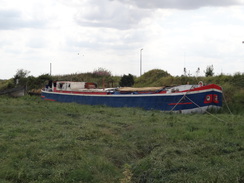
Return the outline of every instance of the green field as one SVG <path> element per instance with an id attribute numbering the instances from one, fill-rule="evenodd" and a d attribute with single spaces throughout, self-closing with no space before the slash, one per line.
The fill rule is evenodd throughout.
<path id="1" fill-rule="evenodd" d="M 210 115 L 193 114 L 189 115 L 163 113 L 159 111 L 147 111 L 135 108 L 112 108 L 101 106 L 90 106 L 43 101 L 38 97 L 9 98 L 5 96 L 0 96 L 0 183 L 7 183 L 13 182 L 20 183 L 36 182 L 55 183 L 83 182 L 88 183 L 128 183 L 132 182 L 139 183 L 184 182 L 229 182 L 233 183 L 244 182 L 244 115 L 240 113 L 233 115 L 225 113 Z"/>

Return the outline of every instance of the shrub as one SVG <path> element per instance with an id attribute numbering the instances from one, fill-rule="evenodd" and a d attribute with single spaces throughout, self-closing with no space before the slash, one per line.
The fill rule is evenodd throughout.
<path id="1" fill-rule="evenodd" d="M 151 70 L 145 73 L 140 77 L 136 80 L 136 86 L 142 87 L 143 86 L 158 86 L 159 83 L 158 82 L 161 78 L 166 77 L 172 76 L 168 73 L 169 72 L 162 70 L 158 69 L 155 69 Z"/>
<path id="2" fill-rule="evenodd" d="M 214 69 L 212 64 L 211 66 L 207 66 L 205 73 L 206 78 L 207 77 L 212 76 L 214 76 L 214 72 L 213 71 Z"/>
<path id="3" fill-rule="evenodd" d="M 111 76 L 111 72 L 103 68 L 98 68 L 98 69 L 93 71 L 93 75 L 98 76 Z"/>
<path id="4" fill-rule="evenodd" d="M 17 70 L 17 71 L 14 77 L 14 83 L 17 85 L 23 86 L 26 85 L 27 81 L 27 77 L 30 72 L 31 71 L 23 70 L 25 69 L 21 69 Z"/>
<path id="5" fill-rule="evenodd" d="M 130 75 L 123 75 L 123 76 L 120 81 L 119 84 L 121 87 L 130 87 L 134 85 L 134 79 L 133 75 L 129 74 Z"/>

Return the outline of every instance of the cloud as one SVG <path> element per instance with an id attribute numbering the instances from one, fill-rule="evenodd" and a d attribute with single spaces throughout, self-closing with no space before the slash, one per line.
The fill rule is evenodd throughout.
<path id="1" fill-rule="evenodd" d="M 132 5 L 117 1 L 99 0 L 101 1 L 92 0 L 88 2 L 90 3 L 85 3 L 81 6 L 86 8 L 80 8 L 78 12 L 75 17 L 75 21 L 80 25 L 82 26 L 99 27 L 103 27 L 110 28 L 119 29 L 123 30 L 132 28 L 139 24 L 142 19 L 151 15 L 152 12 L 147 10 L 138 8 Z"/>
<path id="2" fill-rule="evenodd" d="M 224 6 L 239 5 L 244 4 L 243 0 L 199 0 L 201 1 L 195 0 L 117 0 L 126 3 L 133 4 L 141 8 L 150 9 L 159 9 L 157 8 L 164 9 L 197 9 L 202 7 L 221 6 L 221 7 Z"/>
<path id="3" fill-rule="evenodd" d="M 184 67 L 193 72 L 200 66 L 202 71 L 208 65 L 214 65 L 218 73 L 227 71 L 232 73 L 238 71 L 242 68 L 243 52 L 244 31 L 243 22 L 243 6 L 230 6 L 234 5 L 242 5 L 244 1 L 220 0 L 207 0 L 203 1 L 191 0 L 71 0 L 58 0 L 54 1 L 46 0 L 0 0 L 0 58 L 5 61 L 0 68 L 7 73 L 1 73 L 0 77 L 7 78 L 13 76 L 16 70 L 22 68 L 31 71 L 31 74 L 38 75 L 49 71 L 49 63 L 53 62 L 53 74 L 91 71 L 96 68 L 101 67 L 111 70 L 115 74 L 122 74 L 126 73 L 139 74 L 139 57 L 140 49 L 143 48 L 143 71 L 158 68 L 166 70 L 173 75 L 181 75 Z M 235 62 L 235 67 L 230 65 Z"/>
<path id="4" fill-rule="evenodd" d="M 99 0 L 101 1 L 93 0 L 88 1 L 81 1 L 83 2 L 71 1 L 70 5 L 77 6 L 77 12 L 74 17 L 75 22 L 79 25 L 85 27 L 101 27 L 117 29 L 122 30 L 132 29 L 137 28 L 141 26 L 145 26 L 145 20 L 153 18 L 155 14 L 155 9 L 159 10 L 160 9 L 166 12 L 168 11 L 165 9 L 174 9 L 189 10 L 198 9 L 202 7 L 224 7 L 234 5 L 244 5 L 244 0 L 220 0 L 222 1 L 210 0 L 199 1 L 193 0 L 146 0 Z M 63 2 L 63 3 L 67 5 L 67 2 Z"/>
<path id="5" fill-rule="evenodd" d="M 24 18 L 21 12 L 22 11 L 12 10 L 0 10 L 0 30 L 13 30 L 23 28 L 37 28 L 44 27 L 45 24 L 43 20 L 41 20 L 34 18 L 30 18 L 28 19 Z"/>

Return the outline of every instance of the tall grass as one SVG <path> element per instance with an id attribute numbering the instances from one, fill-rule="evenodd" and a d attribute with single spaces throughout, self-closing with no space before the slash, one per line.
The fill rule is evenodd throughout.
<path id="1" fill-rule="evenodd" d="M 244 112 L 243 89 L 244 91 L 244 74 L 238 73 L 231 75 L 221 75 L 209 77 L 199 77 L 177 76 L 174 77 L 165 71 L 158 69 L 154 69 L 138 77 L 134 77 L 135 81 L 134 87 L 157 86 L 166 86 L 179 85 L 188 83 L 192 84 L 196 84 L 200 81 L 202 81 L 206 84 L 212 84 L 212 83 L 220 85 L 223 89 L 224 99 L 224 109 L 227 110 L 229 108 L 236 114 Z M 27 77 L 29 78 L 24 78 L 24 81 L 27 81 L 27 88 L 31 89 L 35 89 L 39 89 L 47 84 L 47 79 L 59 80 L 80 81 L 93 82 L 97 83 L 99 88 L 106 87 L 118 87 L 120 82 L 121 76 L 102 75 L 97 72 L 91 73 L 77 73 L 65 75 L 52 76 L 46 75 L 42 75 L 36 78 L 32 76 Z M 10 88 L 15 86 L 14 79 L 8 80 L 0 80 L 0 91 L 5 89 Z M 36 90 L 31 91 L 32 91 L 36 92 Z"/>
<path id="2" fill-rule="evenodd" d="M 1 163 L 0 170 L 0 182 L 8 183 L 13 182 L 64 182 L 87 182 L 91 183 L 118 182 L 232 182 L 244 182 L 244 176 L 244 125 L 243 115 L 215 114 L 221 121 L 208 115 L 187 115 L 169 114 L 158 111 L 147 111 L 135 108 L 113 108 L 102 106 L 90 106 L 74 104 L 58 103 L 42 101 L 39 97 L 16 98 L 0 97 L 0 159 Z"/>

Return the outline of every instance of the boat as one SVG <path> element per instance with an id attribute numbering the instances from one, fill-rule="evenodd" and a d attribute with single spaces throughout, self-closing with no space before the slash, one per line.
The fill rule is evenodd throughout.
<path id="1" fill-rule="evenodd" d="M 26 87 L 24 86 L 17 86 L 19 87 L 11 88 L 0 91 L 0 95 L 9 95 L 13 97 L 21 97 L 25 95 L 26 93 Z"/>
<path id="2" fill-rule="evenodd" d="M 65 81 L 57 81 L 53 82 L 50 82 L 46 88 L 42 89 L 41 96 L 43 100 L 62 102 L 73 102 L 88 105 L 103 105 L 113 107 L 136 107 L 148 110 L 158 110 L 171 112 L 188 113 L 203 113 L 210 109 L 220 109 L 222 105 L 222 89 L 219 85 L 211 84 L 204 85 L 202 81 L 194 85 L 187 84 L 185 85 L 139 88 L 126 87 L 118 88 L 97 88 L 96 83 Z"/>

